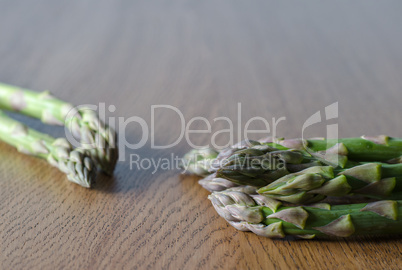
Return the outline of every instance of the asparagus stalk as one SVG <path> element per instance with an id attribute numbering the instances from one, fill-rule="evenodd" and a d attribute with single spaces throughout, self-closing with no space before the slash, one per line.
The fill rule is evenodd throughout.
<path id="1" fill-rule="evenodd" d="M 276 142 L 288 148 L 303 150 L 308 150 L 314 152 L 320 152 L 329 151 L 330 154 L 340 154 L 346 156 L 351 160 L 362 161 L 373 161 L 390 162 L 401 159 L 402 155 L 402 138 L 394 138 L 384 135 L 379 136 L 363 136 L 360 138 L 354 138 L 332 139 L 327 140 L 323 139 L 314 139 L 304 140 L 300 139 L 278 140 Z"/>
<path id="2" fill-rule="evenodd" d="M 376 198 L 388 198 L 393 192 L 398 191 L 402 188 L 402 164 L 395 164 L 395 165 L 376 163 L 368 163 L 347 169 L 335 169 L 329 166 L 322 166 L 312 167 L 297 173 L 287 175 L 258 190 L 258 193 L 263 194 L 271 198 L 282 201 L 296 204 L 317 202 L 324 199 L 328 196 L 335 196 L 339 197 L 343 196 L 356 194 Z"/>
<path id="3" fill-rule="evenodd" d="M 4 113 L 0 111 L 0 140 L 1 140 L 17 148 L 20 152 L 45 159 L 51 164 L 66 174 L 69 180 L 84 187 L 90 188 L 95 181 L 96 171 L 94 164 L 90 156 L 84 149 L 73 149 L 66 139 L 62 138 L 56 139 L 46 134 L 43 134 L 33 129 L 31 129 L 19 122 L 10 118 Z"/>
<path id="4" fill-rule="evenodd" d="M 335 167 L 346 168 L 355 166 L 360 164 L 358 162 L 370 160 L 375 161 L 385 161 L 391 163 L 399 163 L 401 159 L 402 149 L 402 140 L 385 136 L 371 137 L 364 136 L 361 138 L 353 138 L 334 140 L 322 140 L 316 139 L 303 141 L 298 139 L 294 140 L 273 140 L 276 142 L 264 141 L 252 141 L 248 146 L 238 149 L 231 149 L 225 152 L 221 152 L 218 156 L 211 171 L 217 173 L 216 177 L 227 179 L 241 185 L 247 184 L 261 187 L 265 182 L 265 185 L 292 172 L 297 172 L 306 168 L 322 164 L 326 164 Z"/>
<path id="5" fill-rule="evenodd" d="M 209 198 L 220 216 L 226 219 L 235 228 L 242 231 L 251 231 L 261 236 L 273 238 L 282 238 L 288 236 L 293 236 L 310 239 L 316 237 L 346 237 L 360 235 L 402 234 L 402 201 L 395 201 L 389 200 L 367 203 L 344 205 L 338 205 L 332 206 L 328 204 L 320 204 L 308 206 L 301 206 L 289 207 L 281 206 L 270 198 L 263 195 L 251 195 L 238 189 L 234 190 L 229 190 L 212 193 Z"/>
<path id="6" fill-rule="evenodd" d="M 117 138 L 114 130 L 103 123 L 94 111 L 82 108 L 77 110 L 70 104 L 55 98 L 48 92 L 39 93 L 13 86 L 0 83 L 0 108 L 22 113 L 29 116 L 40 119 L 43 123 L 54 125 L 66 125 L 70 132 L 80 140 L 82 147 L 88 150 L 97 166 L 109 175 L 113 174 L 114 169 L 118 158 Z"/>
<path id="7" fill-rule="evenodd" d="M 264 138 L 258 141 L 242 141 L 235 145 L 227 149 L 220 151 L 214 163 L 215 168 L 211 171 L 216 171 L 221 167 L 219 163 L 226 159 L 233 158 L 243 152 L 238 150 L 256 148 L 263 151 L 256 156 L 266 154 L 267 151 L 278 150 L 290 150 L 288 149 L 300 150 L 308 158 L 304 162 L 311 160 L 315 160 L 324 161 L 324 163 L 331 163 L 331 159 L 338 162 L 339 167 L 346 167 L 348 159 L 354 161 L 375 161 L 393 163 L 402 163 L 402 139 L 398 138 L 393 138 L 383 135 L 374 137 L 364 136 L 360 138 L 346 138 L 337 140 L 333 139 L 328 140 L 322 139 L 308 139 L 310 140 L 294 139 L 285 140 L 282 138 L 278 139 L 270 137 Z M 202 175 L 205 176 L 205 167 Z M 250 152 L 249 155 L 256 153 L 257 152 Z M 208 156 L 205 158 L 214 159 Z"/>
<path id="8" fill-rule="evenodd" d="M 361 163 L 349 160 L 348 157 L 364 160 L 377 158 L 379 160 L 392 157 L 393 159 L 387 161 L 391 163 L 400 163 L 401 158 L 396 158 L 400 153 L 401 139 L 391 138 L 386 136 L 370 137 L 363 136 L 363 138 L 354 138 L 335 140 L 312 139 L 303 141 L 299 139 L 290 140 L 276 139 L 269 137 L 256 141 L 243 141 L 219 152 L 210 149 L 206 151 L 213 151 L 214 155 L 208 155 L 197 153 L 204 150 L 193 150 L 185 156 L 185 161 L 189 156 L 197 156 L 196 162 L 192 161 L 187 171 L 205 177 L 198 182 L 209 191 L 220 191 L 230 187 L 246 184 L 261 187 L 265 186 L 270 183 L 293 172 L 297 172 L 307 168 L 325 164 L 335 167 L 347 168 L 360 165 Z M 389 180 L 390 187 L 393 180 Z M 308 145 L 308 151 L 305 150 Z"/>

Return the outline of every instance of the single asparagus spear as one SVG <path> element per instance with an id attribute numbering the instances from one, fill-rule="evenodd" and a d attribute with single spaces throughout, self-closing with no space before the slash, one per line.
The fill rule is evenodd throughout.
<path id="1" fill-rule="evenodd" d="M 332 206 L 328 204 L 320 204 L 308 206 L 285 207 L 278 204 L 273 203 L 271 198 L 260 195 L 251 195 L 242 191 L 229 189 L 225 191 L 212 193 L 209 198 L 220 216 L 224 218 L 234 227 L 242 231 L 251 231 L 261 236 L 273 238 L 282 238 L 286 236 L 293 236 L 310 239 L 314 237 L 346 237 L 360 235 L 402 234 L 402 201 L 394 201 L 390 200 L 368 203 Z"/>
<path id="2" fill-rule="evenodd" d="M 70 104 L 55 98 L 48 92 L 39 93 L 13 86 L 0 83 L 0 108 L 22 113 L 29 116 L 40 119 L 43 123 L 54 125 L 66 125 L 72 134 L 80 140 L 82 147 L 88 150 L 97 166 L 110 176 L 113 172 L 118 158 L 117 140 L 115 131 L 103 123 L 95 112 L 89 109 L 84 108 L 77 110 Z"/>
<path id="3" fill-rule="evenodd" d="M 87 188 L 91 187 L 95 180 L 96 176 L 96 169 L 90 155 L 83 149 L 73 149 L 66 139 L 62 138 L 56 139 L 46 134 L 43 134 L 33 129 L 31 129 L 19 122 L 8 117 L 5 113 L 0 111 L 0 140 L 1 140 L 17 148 L 20 152 L 45 159 L 52 165 L 58 168 L 67 175 L 69 180 L 82 186 Z"/>
<path id="4" fill-rule="evenodd" d="M 286 202 L 297 204 L 317 202 L 324 199 L 328 196 L 338 196 L 338 197 L 355 194 L 376 198 L 387 198 L 394 192 L 401 191 L 402 185 L 402 164 L 397 164 L 393 165 L 378 163 L 369 163 L 346 169 L 335 169 L 330 166 L 322 166 L 312 167 L 299 172 L 287 175 L 258 190 L 258 193 L 263 194 L 271 198 Z"/>

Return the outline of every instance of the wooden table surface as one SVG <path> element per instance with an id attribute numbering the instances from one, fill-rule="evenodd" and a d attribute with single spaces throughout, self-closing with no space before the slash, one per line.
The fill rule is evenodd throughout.
<path id="1" fill-rule="evenodd" d="M 23 155 L 5 144 L 0 142 L 0 269 L 196 269 L 229 268 L 247 269 L 300 268 L 396 269 L 401 267 L 402 249 L 400 238 L 361 238 L 353 240 L 305 241 L 271 240 L 235 230 L 219 217 L 207 199 L 208 192 L 199 186 L 195 177 L 182 177 L 179 170 L 130 169 L 129 156 L 136 154 L 142 159 L 159 159 L 182 155 L 192 147 L 184 137 L 173 147 L 166 149 L 152 149 L 151 134 L 158 145 L 166 145 L 178 139 L 181 131 L 179 114 L 166 108 L 155 111 L 155 125 L 151 130 L 151 105 L 168 105 L 176 107 L 183 115 L 187 124 L 193 117 L 204 117 L 212 123 L 212 133 L 229 127 L 222 121 L 213 122 L 215 117 L 228 117 L 233 121 L 234 127 L 243 129 L 247 120 L 256 116 L 265 118 L 272 126 L 272 118 L 287 117 L 277 125 L 277 136 L 300 137 L 303 123 L 317 111 L 324 112 L 326 106 L 339 101 L 339 117 L 317 124 L 307 128 L 305 136 L 326 136 L 326 125 L 338 123 L 339 137 L 384 134 L 401 137 L 402 93 L 402 4 L 396 1 L 338 1 L 334 2 L 278 1 L 119 1 L 96 0 L 56 1 L 48 0 L 26 1 L 5 1 L 0 1 L 0 81 L 37 90 L 50 90 L 59 97 L 75 104 L 97 104 L 116 105 L 116 112 L 108 112 L 107 116 L 124 119 L 134 116 L 141 117 L 149 126 L 146 144 L 137 150 L 127 148 L 113 178 L 100 175 L 96 188 L 88 190 L 67 182 L 64 175 L 41 160 Z M 132 144 L 139 142 L 144 134 L 139 123 L 131 123 L 119 134 Z M 63 129 L 48 127 L 28 118 L 17 118 L 37 129 L 59 136 L 63 135 Z M 211 134 L 190 134 L 191 143 L 201 145 L 211 143 Z M 228 140 L 228 135 L 222 134 L 215 139 L 223 146 Z M 205 124 L 199 121 L 192 124 L 192 129 L 205 129 Z M 250 127 L 263 129 L 262 121 L 255 121 Z M 241 121 L 237 118 L 239 102 L 241 106 Z"/>

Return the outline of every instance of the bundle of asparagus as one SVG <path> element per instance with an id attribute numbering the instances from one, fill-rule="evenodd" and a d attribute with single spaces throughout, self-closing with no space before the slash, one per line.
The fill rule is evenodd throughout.
<path id="1" fill-rule="evenodd" d="M 65 125 L 80 142 L 80 146 L 74 149 L 66 139 L 62 138 L 56 139 L 25 126 L 17 121 L 12 119 L 0 111 L 0 139 L 14 146 L 21 152 L 42 158 L 47 159 L 49 163 L 57 167 L 67 175 L 69 180 L 85 187 L 91 187 L 95 179 L 97 167 L 108 175 L 112 175 L 118 158 L 117 140 L 115 131 L 103 123 L 94 111 L 83 108 L 77 110 L 70 104 L 55 98 L 47 92 L 40 93 L 0 83 L 0 109 L 18 112 L 39 119 L 46 124 L 57 125 Z"/>
<path id="2" fill-rule="evenodd" d="M 250 195 L 243 191 L 229 190 L 212 193 L 209 198 L 220 216 L 224 217 L 232 226 L 242 231 L 250 231 L 262 236 L 274 238 L 282 238 L 289 235 L 310 239 L 314 237 L 327 236 L 347 237 L 355 235 L 363 235 L 394 234 L 401 233 L 402 219 L 402 201 L 385 200 L 368 203 L 341 205 L 320 204 L 307 206 L 292 206 L 288 207 L 280 206 L 263 195 Z"/>
<path id="3" fill-rule="evenodd" d="M 257 141 L 243 141 L 230 148 L 219 151 L 212 149 L 193 150 L 184 156 L 183 163 L 188 173 L 205 177 L 198 182 L 212 193 L 209 198 L 217 212 L 237 229 L 268 237 L 283 237 L 290 235 L 306 238 L 325 236 L 338 236 L 345 237 L 360 234 L 378 234 L 401 233 L 402 231 L 398 229 L 401 225 L 402 196 L 402 139 L 392 138 L 385 136 L 371 137 L 363 136 L 359 138 L 353 138 L 334 140 L 317 139 L 305 140 L 296 139 L 290 140 L 267 138 Z M 364 204 L 336 205 L 320 202 L 328 197 L 344 197 L 342 196 L 366 198 Z"/>

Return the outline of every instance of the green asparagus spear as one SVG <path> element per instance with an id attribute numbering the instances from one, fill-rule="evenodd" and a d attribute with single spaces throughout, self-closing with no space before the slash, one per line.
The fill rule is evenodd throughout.
<path id="1" fill-rule="evenodd" d="M 209 198 L 220 216 L 224 218 L 234 227 L 242 231 L 251 231 L 261 236 L 273 238 L 282 238 L 286 236 L 293 236 L 310 239 L 314 237 L 346 237 L 360 235 L 402 234 L 402 201 L 396 201 L 388 200 L 369 203 L 330 206 L 329 204 L 321 204 L 306 206 L 285 207 L 275 203 L 272 199 L 263 195 L 251 195 L 242 191 L 229 189 L 225 191 L 212 193 Z"/>
<path id="2" fill-rule="evenodd" d="M 95 180 L 96 174 L 96 169 L 90 155 L 83 149 L 73 149 L 66 139 L 62 138 L 56 139 L 46 134 L 43 134 L 33 129 L 31 129 L 17 121 L 10 118 L 4 113 L 0 111 L 0 140 L 1 140 L 17 148 L 20 152 L 45 159 L 52 165 L 58 168 L 67 175 L 69 180 L 82 186 L 87 188 L 91 187 Z"/>
<path id="3" fill-rule="evenodd" d="M 360 138 L 353 138 L 331 139 L 327 140 L 323 139 L 312 139 L 304 140 L 300 139 L 278 140 L 276 142 L 288 148 L 311 151 L 314 152 L 331 151 L 338 153 L 342 150 L 342 155 L 348 156 L 349 160 L 364 161 L 377 161 L 386 162 L 401 158 L 402 156 L 402 139 L 389 137 L 385 135 L 381 135 L 379 136 L 363 136 Z"/>
<path id="4" fill-rule="evenodd" d="M 84 108 L 77 110 L 70 104 L 55 98 L 47 92 L 39 93 L 13 86 L 0 83 L 0 108 L 22 113 L 29 116 L 40 119 L 46 124 L 59 125 L 66 125 L 70 132 L 80 140 L 82 147 L 88 150 L 97 166 L 110 176 L 113 172 L 118 158 L 117 140 L 116 135 L 114 130 L 103 123 L 94 111 Z"/>
<path id="5" fill-rule="evenodd" d="M 312 167 L 299 172 L 287 175 L 258 190 L 259 193 L 278 200 L 296 204 L 316 202 L 322 200 L 328 196 L 343 196 L 357 194 L 375 198 L 387 198 L 394 192 L 401 191 L 402 185 L 402 164 L 394 164 L 394 165 L 378 163 L 368 163 L 347 169 L 335 169 L 330 166 L 322 166 Z"/>

